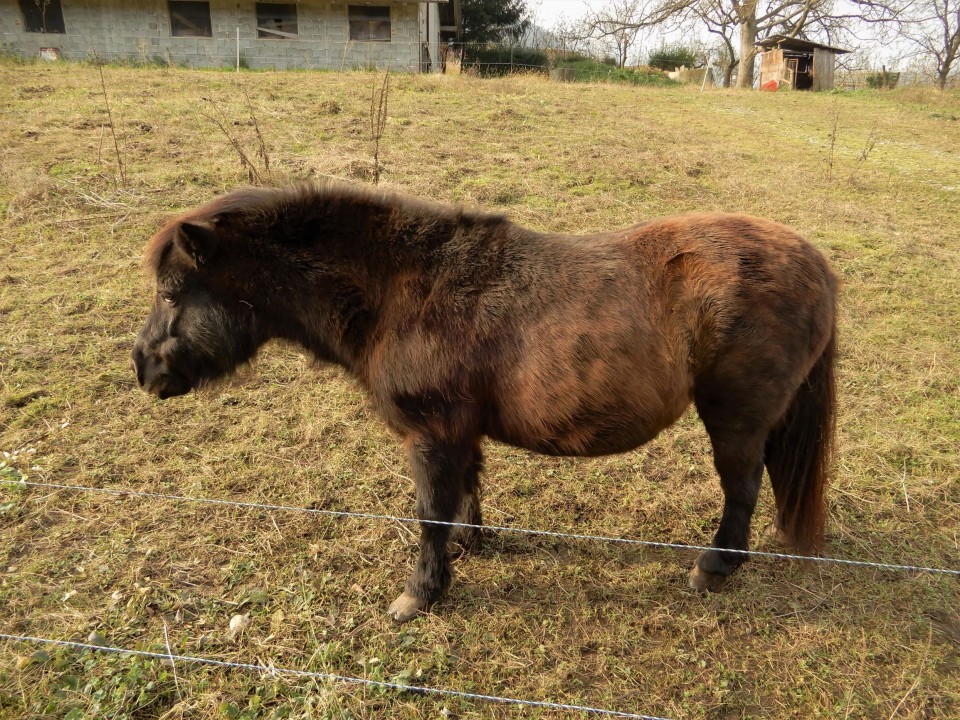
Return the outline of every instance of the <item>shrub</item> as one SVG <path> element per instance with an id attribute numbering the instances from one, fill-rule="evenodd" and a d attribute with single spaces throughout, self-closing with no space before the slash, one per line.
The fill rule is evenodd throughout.
<path id="1" fill-rule="evenodd" d="M 694 67 L 698 62 L 698 58 L 692 49 L 678 45 L 664 46 L 650 53 L 648 60 L 648 66 L 667 71 L 671 71 L 681 66 Z"/>
<path id="2" fill-rule="evenodd" d="M 468 45 L 464 50 L 463 67 L 473 67 L 480 77 L 493 77 L 506 75 L 517 71 L 546 73 L 548 69 L 548 58 L 546 54 L 538 50 L 516 47 L 477 47 Z"/>
<path id="3" fill-rule="evenodd" d="M 579 82 L 604 81 L 626 83 L 638 85 L 671 85 L 675 84 L 663 71 L 652 68 L 619 68 L 582 56 L 576 59 L 568 58 L 562 61 L 558 61 L 558 65 L 573 67 L 574 71 L 574 81 Z"/>
<path id="4" fill-rule="evenodd" d="M 899 72 L 893 72 L 883 69 L 882 71 L 871 73 L 866 76 L 865 80 L 868 86 L 873 89 L 892 89 L 896 87 L 898 83 L 900 74 Z"/>

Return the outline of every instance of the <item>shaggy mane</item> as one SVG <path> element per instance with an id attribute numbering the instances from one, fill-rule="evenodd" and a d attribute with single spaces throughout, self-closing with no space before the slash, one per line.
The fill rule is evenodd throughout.
<path id="1" fill-rule="evenodd" d="M 428 220 L 466 221 L 493 225 L 508 223 L 504 215 L 465 210 L 459 206 L 448 206 L 387 191 L 374 191 L 366 188 L 333 182 L 321 184 L 303 183 L 282 188 L 267 188 L 245 187 L 223 195 L 205 204 L 169 219 L 149 240 L 144 252 L 144 267 L 154 274 L 158 272 L 172 245 L 176 229 L 183 221 L 204 222 L 224 214 L 235 214 L 248 217 L 259 215 L 281 215 L 292 206 L 301 206 L 305 204 L 324 204 L 334 206 L 342 204 L 367 204 L 372 207 L 390 207 L 403 214 Z"/>

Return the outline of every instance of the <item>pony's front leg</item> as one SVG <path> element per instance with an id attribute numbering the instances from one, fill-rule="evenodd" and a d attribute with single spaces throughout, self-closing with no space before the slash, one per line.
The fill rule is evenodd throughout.
<path id="1" fill-rule="evenodd" d="M 416 485 L 417 513 L 420 520 L 452 522 L 461 505 L 465 473 L 473 456 L 472 444 L 453 442 L 420 436 L 407 439 L 407 449 Z M 407 582 L 405 592 L 390 605 L 388 612 L 398 623 L 410 620 L 440 598 L 451 582 L 451 563 L 447 550 L 451 526 L 421 522 L 420 556 L 413 574 Z"/>
<path id="2" fill-rule="evenodd" d="M 480 501 L 481 487 L 480 475 L 482 471 L 483 457 L 479 445 L 475 444 L 471 450 L 470 457 L 464 473 L 462 498 L 460 507 L 455 517 L 455 522 L 461 524 L 452 528 L 449 540 L 452 545 L 458 545 L 465 552 L 472 552 L 478 550 L 481 542 L 481 530 L 477 527 L 467 527 L 463 525 L 482 526 L 482 514 Z"/>

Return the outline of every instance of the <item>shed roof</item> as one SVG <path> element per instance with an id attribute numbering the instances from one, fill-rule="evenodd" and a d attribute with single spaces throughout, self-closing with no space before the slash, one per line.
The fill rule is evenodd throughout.
<path id="1" fill-rule="evenodd" d="M 774 35 L 757 42 L 756 46 L 768 49 L 775 47 L 787 50 L 804 51 L 811 51 L 818 48 L 832 51 L 837 54 L 845 54 L 853 51 L 822 44 L 809 41 L 798 38 L 790 38 L 780 35 Z"/>

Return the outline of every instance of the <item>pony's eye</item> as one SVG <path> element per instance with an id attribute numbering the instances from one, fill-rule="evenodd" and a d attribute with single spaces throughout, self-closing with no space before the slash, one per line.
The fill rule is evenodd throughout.
<path id="1" fill-rule="evenodd" d="M 174 304 L 175 299 L 172 293 L 166 290 L 158 291 L 158 296 L 165 302 L 169 304 Z"/>

